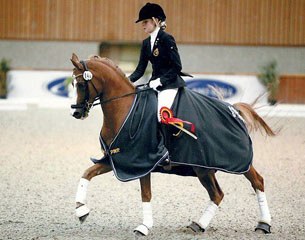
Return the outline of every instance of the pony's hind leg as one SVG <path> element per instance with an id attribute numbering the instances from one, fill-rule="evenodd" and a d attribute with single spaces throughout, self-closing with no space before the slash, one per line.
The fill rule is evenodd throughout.
<path id="1" fill-rule="evenodd" d="M 76 215 L 79 219 L 81 223 L 83 223 L 89 214 L 90 210 L 86 205 L 87 191 L 90 180 L 94 177 L 101 174 L 106 173 L 112 170 L 110 166 L 105 164 L 95 164 L 86 170 L 83 175 L 79 182 L 75 199 L 76 203 Z"/>
<path id="2" fill-rule="evenodd" d="M 264 181 L 263 177 L 259 175 L 259 173 L 255 170 L 253 166 L 251 164 L 249 171 L 244 174 L 247 179 L 251 182 L 252 187 L 256 193 L 257 198 L 260 211 L 260 219 L 256 228 L 255 231 L 261 230 L 265 233 L 270 233 L 271 223 L 271 217 L 268 206 L 266 196 L 264 189 Z"/>
<path id="3" fill-rule="evenodd" d="M 147 236 L 149 232 L 153 225 L 153 220 L 152 211 L 151 200 L 152 196 L 151 191 L 151 175 L 149 174 L 139 179 L 140 180 L 141 192 L 143 216 L 143 223 L 134 229 L 135 234 L 138 235 L 143 236 L 141 235 Z"/>
<path id="4" fill-rule="evenodd" d="M 193 231 L 198 232 L 203 232 L 206 230 L 212 219 L 215 215 L 218 208 L 224 196 L 224 194 L 221 189 L 216 179 L 215 174 L 216 170 L 210 170 L 202 168 L 197 168 L 197 166 L 194 170 L 201 183 L 206 189 L 208 192 L 210 199 L 210 200 L 207 206 L 198 222 L 194 222 L 189 226 Z"/>

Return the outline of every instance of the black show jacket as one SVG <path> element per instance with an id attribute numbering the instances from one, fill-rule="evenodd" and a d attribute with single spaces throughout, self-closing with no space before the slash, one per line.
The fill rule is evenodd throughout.
<path id="1" fill-rule="evenodd" d="M 160 78 L 162 86 L 157 89 L 162 90 L 174 88 L 185 87 L 185 82 L 181 76 L 189 76 L 181 72 L 182 66 L 180 58 L 174 37 L 160 29 L 157 35 L 152 52 L 151 49 L 150 37 L 143 40 L 140 57 L 138 65 L 136 69 L 129 77 L 132 82 L 136 81 L 144 75 L 149 60 L 151 62 L 153 71 L 152 76 L 150 80 L 154 80 Z"/>

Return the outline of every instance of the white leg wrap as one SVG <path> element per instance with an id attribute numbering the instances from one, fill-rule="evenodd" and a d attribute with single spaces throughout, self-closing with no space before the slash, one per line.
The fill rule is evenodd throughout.
<path id="1" fill-rule="evenodd" d="M 87 190 L 89 183 L 90 182 L 86 179 L 85 178 L 81 178 L 79 182 L 76 195 L 75 200 L 77 202 L 84 204 L 86 203 Z"/>
<path id="2" fill-rule="evenodd" d="M 271 216 L 269 210 L 265 193 L 257 189 L 256 192 L 258 202 L 261 216 L 260 217 L 260 222 L 262 222 L 266 223 L 270 225 L 271 223 Z"/>
<path id="3" fill-rule="evenodd" d="M 147 236 L 149 233 L 149 229 L 143 224 L 139 225 L 136 229 L 135 227 L 134 232 L 139 232 L 143 234 L 145 236 Z"/>
<path id="4" fill-rule="evenodd" d="M 153 225 L 152 208 L 151 203 L 149 202 L 144 202 L 142 203 L 143 209 L 143 224 L 140 225 L 133 230 L 141 233 L 146 236 L 148 235 L 150 227 L 151 229 Z"/>
<path id="5" fill-rule="evenodd" d="M 199 221 L 199 225 L 204 229 L 206 229 L 208 226 L 210 222 L 215 215 L 218 208 L 218 207 L 213 201 L 209 201 L 208 205 L 205 210 Z"/>
<path id="6" fill-rule="evenodd" d="M 82 217 L 86 215 L 90 212 L 90 209 L 85 205 L 83 205 L 81 206 L 77 208 L 76 207 L 75 213 L 78 218 Z"/>
<path id="7" fill-rule="evenodd" d="M 144 202 L 142 203 L 143 209 L 143 224 L 149 228 L 152 228 L 153 224 L 152 209 L 151 203 L 149 202 Z"/>

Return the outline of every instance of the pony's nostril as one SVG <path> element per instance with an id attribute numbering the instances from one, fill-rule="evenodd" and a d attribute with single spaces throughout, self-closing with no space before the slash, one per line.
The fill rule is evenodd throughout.
<path id="1" fill-rule="evenodd" d="M 73 113 L 73 117 L 77 118 L 75 119 L 80 119 L 81 117 L 81 113 L 80 113 L 76 111 L 76 112 Z"/>

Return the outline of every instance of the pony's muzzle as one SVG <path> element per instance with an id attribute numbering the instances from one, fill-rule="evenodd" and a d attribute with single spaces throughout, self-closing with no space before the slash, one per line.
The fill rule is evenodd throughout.
<path id="1" fill-rule="evenodd" d="M 77 119 L 81 119 L 83 114 L 82 113 L 78 111 L 74 111 L 72 114 L 72 116 L 76 118 Z"/>
<path id="2" fill-rule="evenodd" d="M 82 118 L 84 114 L 84 110 L 83 105 L 73 104 L 71 106 L 71 115 L 77 119 L 81 119 Z"/>

